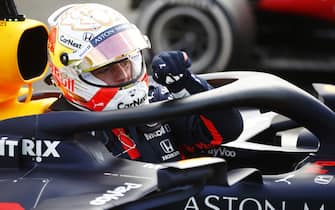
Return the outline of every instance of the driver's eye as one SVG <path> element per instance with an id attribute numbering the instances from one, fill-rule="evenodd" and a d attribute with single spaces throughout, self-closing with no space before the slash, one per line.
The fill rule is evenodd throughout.
<path id="1" fill-rule="evenodd" d="M 98 74 L 106 72 L 108 70 L 109 70 L 110 67 L 108 66 L 104 66 L 106 67 L 102 67 L 98 69 L 94 70 L 94 73 Z"/>
<path id="2" fill-rule="evenodd" d="M 130 60 L 128 59 L 126 59 L 118 63 L 123 67 L 127 67 L 126 66 L 130 65 Z"/>
<path id="3" fill-rule="evenodd" d="M 124 60 L 104 66 L 95 70 L 94 69 L 94 73 L 99 74 L 104 73 L 109 70 L 112 69 L 113 69 L 119 65 L 119 66 L 124 67 L 129 67 L 129 66 L 131 63 L 132 62 L 128 59 L 124 59 Z"/>

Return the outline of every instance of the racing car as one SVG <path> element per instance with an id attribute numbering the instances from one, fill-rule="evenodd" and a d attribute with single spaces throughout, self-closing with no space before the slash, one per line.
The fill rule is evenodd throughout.
<path id="1" fill-rule="evenodd" d="M 333 179 L 335 172 L 334 135 L 335 115 L 331 108 L 334 104 L 332 86 L 320 84 L 316 87 L 319 98 L 274 75 L 258 72 L 239 71 L 203 74 L 198 74 L 216 88 L 181 99 L 152 103 L 130 109 L 100 112 L 61 111 L 45 113 L 44 108 L 56 99 L 59 92 L 32 92 L 31 83 L 41 79 L 46 71 L 46 51 L 41 46 L 45 46 L 47 37 L 45 25 L 17 15 L 15 9 L 10 7 L 9 14 L 2 21 L 1 42 L 9 44 L 8 50 L 1 49 L 2 74 L 0 76 L 0 84 L 5 84 L 0 95 L 0 104 L 2 111 L 0 125 L 0 186 L 3 190 L 0 196 L 0 209 L 34 209 L 39 210 L 72 209 L 76 210 L 121 209 L 263 209 L 299 210 L 314 209 L 335 209 L 334 195 L 335 187 Z M 226 107 L 238 107 L 243 115 L 244 128 L 239 138 L 214 150 L 204 151 L 196 158 L 175 162 L 160 164 L 127 160 L 113 157 L 102 142 L 92 140 L 89 136 L 82 138 L 80 132 L 147 123 Z M 13 3 L 9 0 L 4 4 L 9 6 Z M 8 32 L 12 35 L 10 39 L 6 39 Z"/>
<path id="2" fill-rule="evenodd" d="M 9 205 L 17 205 L 25 209 L 183 209 L 333 209 L 335 205 L 333 193 L 334 189 L 334 128 L 335 116 L 332 110 L 311 95 L 284 80 L 269 74 L 252 72 L 227 72 L 202 76 L 213 79 L 215 83 L 227 83 L 210 91 L 177 100 L 154 103 L 128 110 L 102 112 L 55 112 L 11 118 L 0 121 L 1 187 L 5 192 L 0 195 L 0 207 L 4 208 Z M 288 117 L 311 131 L 313 135 L 305 138 L 318 139 L 317 144 L 297 144 L 293 146 L 285 145 L 276 146 L 249 141 L 250 137 L 267 132 L 273 122 L 261 124 L 259 120 L 253 127 L 245 127 L 242 138 L 249 137 L 222 146 L 223 155 L 237 161 L 248 157 L 250 161 L 246 169 L 243 162 L 232 166 L 233 161 L 210 157 L 163 164 L 156 164 L 119 159 L 112 156 L 101 142 L 89 139 L 76 139 L 76 133 L 97 129 L 142 123 L 196 113 L 203 110 L 223 108 L 228 106 L 249 107 L 274 111 Z M 245 115 L 245 124 L 257 117 L 253 114 L 251 119 Z M 287 165 L 285 169 L 276 166 Z M 263 172 L 262 165 L 267 165 Z M 271 166 L 273 170 L 266 170 Z"/>

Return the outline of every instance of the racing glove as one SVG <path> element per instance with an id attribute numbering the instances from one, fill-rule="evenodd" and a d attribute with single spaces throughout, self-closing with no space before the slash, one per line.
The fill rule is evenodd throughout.
<path id="1" fill-rule="evenodd" d="M 185 52 L 179 51 L 166 51 L 157 55 L 153 58 L 151 66 L 152 68 L 153 74 L 152 76 L 155 82 L 168 88 L 168 89 L 172 94 L 175 98 L 185 97 L 185 96 L 196 93 L 211 89 L 211 87 L 204 81 L 192 74 L 190 70 L 191 65 L 191 61 Z"/>
<path id="2" fill-rule="evenodd" d="M 152 62 L 153 78 L 156 82 L 162 85 L 167 87 L 170 91 L 175 92 L 179 92 L 183 87 L 182 83 L 183 79 L 190 76 L 190 73 L 188 69 L 191 65 L 191 62 L 186 53 L 181 51 L 166 51 L 168 52 L 163 52 L 153 58 Z"/>

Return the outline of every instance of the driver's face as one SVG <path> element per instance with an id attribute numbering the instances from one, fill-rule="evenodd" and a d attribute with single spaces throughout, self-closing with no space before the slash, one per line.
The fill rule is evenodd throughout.
<path id="1" fill-rule="evenodd" d="M 132 65 L 130 60 L 128 59 L 127 59 L 120 62 L 111 64 L 96 70 L 92 72 L 93 75 L 99 79 L 103 81 L 108 85 L 117 85 L 122 83 L 127 82 L 132 79 Z"/>

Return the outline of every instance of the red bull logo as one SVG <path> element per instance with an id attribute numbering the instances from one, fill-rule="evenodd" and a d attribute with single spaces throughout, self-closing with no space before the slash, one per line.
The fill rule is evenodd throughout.
<path id="1" fill-rule="evenodd" d="M 57 84 L 58 85 L 64 87 L 68 90 L 72 92 L 74 92 L 74 88 L 75 82 L 74 80 L 69 78 L 60 72 L 58 68 L 51 64 L 51 70 L 55 80 Z"/>

